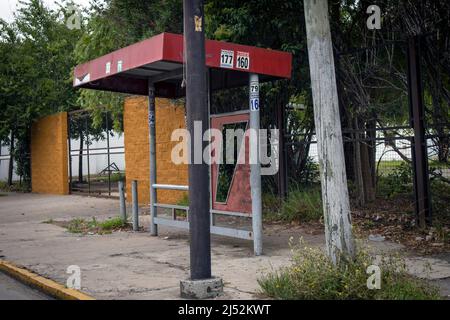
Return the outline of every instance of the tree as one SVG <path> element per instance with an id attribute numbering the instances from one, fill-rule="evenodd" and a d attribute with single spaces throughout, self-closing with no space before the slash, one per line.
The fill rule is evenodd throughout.
<path id="1" fill-rule="evenodd" d="M 88 11 L 89 18 L 83 34 L 77 43 L 74 51 L 77 63 L 83 63 L 118 49 L 160 33 L 165 32 L 182 33 L 183 18 L 183 11 L 182 0 L 160 0 L 156 1 L 128 0 L 113 0 L 105 1 L 93 0 Z M 93 118 L 95 126 L 99 126 L 103 118 L 102 113 L 107 110 L 112 114 L 115 131 L 120 131 L 120 117 L 123 111 L 124 95 L 116 93 L 81 89 L 78 104 L 84 109 L 88 109 Z"/>
<path id="2" fill-rule="evenodd" d="M 304 179 L 308 172 L 309 158 L 309 147 L 314 135 L 314 125 L 311 98 L 305 23 L 303 17 L 303 8 L 302 1 L 296 0 L 279 1 L 259 0 L 240 1 L 236 0 L 227 1 L 209 0 L 205 7 L 207 22 L 206 26 L 208 38 L 245 44 L 289 52 L 293 54 L 293 62 L 292 79 L 288 81 L 279 81 L 261 84 L 261 125 L 267 128 L 275 125 L 276 113 L 277 108 L 285 108 L 289 103 L 305 105 L 305 110 L 286 110 L 286 127 L 283 133 L 286 134 L 286 151 L 287 169 L 291 181 L 296 185 L 309 179 Z M 271 185 L 271 177 L 265 176 L 263 186 Z M 229 101 L 230 97 L 226 91 L 223 100 Z"/>
<path id="3" fill-rule="evenodd" d="M 318 153 L 321 176 L 322 194 L 325 227 L 326 249 L 334 264 L 353 258 L 355 254 L 354 242 L 351 227 L 351 218 L 344 156 L 342 135 L 339 114 L 339 107 L 332 45 L 328 12 L 327 0 L 304 0 L 311 80 L 314 108 L 315 125 L 318 144 Z"/>
<path id="4" fill-rule="evenodd" d="M 1 121 L 0 134 L 0 140 L 7 140 L 12 131 L 16 141 L 13 155 L 18 165 L 17 173 L 22 176 L 25 182 L 30 182 L 30 134 L 32 122 L 41 117 L 58 112 L 69 110 L 76 105 L 77 94 L 72 88 L 71 72 L 74 65 L 73 49 L 81 31 L 68 29 L 65 24 L 65 11 L 55 12 L 48 9 L 44 6 L 41 0 L 23 0 L 13 23 L 9 24 L 1 21 L 0 49 L 2 58 L 0 77 L 0 117 Z M 65 5 L 71 5 L 72 1 L 66 1 Z"/>

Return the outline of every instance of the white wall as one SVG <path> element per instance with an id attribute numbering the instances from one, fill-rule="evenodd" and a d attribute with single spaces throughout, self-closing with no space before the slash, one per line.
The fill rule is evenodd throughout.
<path id="1" fill-rule="evenodd" d="M 8 172 L 10 159 L 9 154 L 9 146 L 4 146 L 0 144 L 1 151 L 0 154 L 0 181 L 7 181 L 8 177 Z M 16 166 L 14 164 L 13 176 L 13 180 L 19 180 L 19 177 L 16 175 L 15 170 Z"/>
<path id="2" fill-rule="evenodd" d="M 106 148 L 107 144 L 107 140 L 106 139 L 97 141 L 91 140 L 89 156 L 89 164 L 90 174 L 98 174 L 108 166 L 108 156 L 105 154 L 107 150 L 92 150 L 98 148 Z M 125 167 L 124 140 L 124 134 L 119 135 L 116 133 L 110 136 L 110 148 L 120 147 L 119 149 L 110 149 L 110 163 L 115 163 L 121 171 L 125 171 Z M 79 159 L 78 155 L 79 151 L 72 151 L 72 173 L 73 177 L 78 176 Z M 86 145 L 84 141 L 83 150 L 83 176 L 88 174 Z M 71 150 L 79 150 L 79 139 L 71 139 Z M 115 153 L 122 153 L 120 154 L 113 154 Z"/>

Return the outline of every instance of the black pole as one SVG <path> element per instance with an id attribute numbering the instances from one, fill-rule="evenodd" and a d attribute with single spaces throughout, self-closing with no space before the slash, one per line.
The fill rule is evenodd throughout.
<path id="1" fill-rule="evenodd" d="M 7 180 L 8 186 L 12 186 L 13 182 L 13 175 L 15 147 L 15 130 L 14 128 L 11 132 L 10 146 L 9 157 L 8 177 L 8 182 Z"/>
<path id="2" fill-rule="evenodd" d="M 109 115 L 107 110 L 105 113 L 106 128 L 107 144 L 107 158 L 108 178 L 108 195 L 111 196 L 111 166 L 110 151 L 110 147 L 109 128 L 109 124 L 108 117 Z"/>
<path id="3" fill-rule="evenodd" d="M 88 119 L 87 115 L 85 118 L 86 130 L 86 143 L 87 157 L 87 161 L 88 179 L 88 193 L 90 196 L 91 192 L 91 188 L 90 169 L 90 155 L 89 138 Z"/>
<path id="4" fill-rule="evenodd" d="M 204 22 L 203 8 L 204 0 L 184 0 L 184 26 L 186 70 L 186 94 L 187 124 L 191 137 L 189 173 L 189 212 L 190 234 L 190 256 L 191 280 L 211 279 L 210 225 L 210 210 L 209 169 L 203 158 L 195 159 L 194 147 L 196 139 L 202 147 L 202 154 L 207 143 L 202 141 L 203 134 L 208 128 L 207 84 L 206 79 Z M 201 136 L 194 136 L 194 122 L 201 125 Z"/>
<path id="5" fill-rule="evenodd" d="M 410 38 L 408 42 L 408 79 L 409 99 L 411 118 L 411 125 L 414 129 L 414 150 L 413 155 L 414 183 L 416 214 L 417 220 L 419 227 L 424 228 L 427 224 L 431 224 L 431 205 L 429 189 L 429 179 L 427 149 L 427 141 L 425 135 L 425 118 L 423 100 L 422 84 L 420 64 L 420 38 L 416 36 Z"/>

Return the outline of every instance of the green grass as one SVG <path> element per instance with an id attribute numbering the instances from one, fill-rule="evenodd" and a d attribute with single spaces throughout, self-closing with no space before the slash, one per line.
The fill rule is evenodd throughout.
<path id="1" fill-rule="evenodd" d="M 383 177 L 393 173 L 405 166 L 409 166 L 409 164 L 402 160 L 393 160 L 391 161 L 381 161 L 378 166 L 378 176 L 379 176 Z M 428 164 L 430 169 L 430 170 L 434 168 L 445 169 L 450 169 L 450 163 L 438 162 L 440 161 L 434 160 L 429 160 Z"/>
<path id="2" fill-rule="evenodd" d="M 447 162 L 440 162 L 437 160 L 429 160 L 429 167 L 439 168 L 446 169 L 450 169 L 450 162 L 446 163 Z"/>
<path id="3" fill-rule="evenodd" d="M 394 168 L 387 174 L 378 176 L 377 187 L 377 195 L 387 198 L 392 198 L 398 195 L 407 194 L 411 194 L 413 190 L 413 174 L 411 165 L 405 162 L 400 161 L 398 165 Z"/>
<path id="4" fill-rule="evenodd" d="M 419 300 L 440 299 L 438 290 L 424 281 L 407 274 L 403 260 L 397 257 L 387 257 L 377 264 L 381 271 L 381 286 L 379 290 L 370 290 L 367 286 L 367 280 L 369 276 L 366 272 L 368 266 L 374 264 L 373 259 L 365 252 L 361 251 L 354 261 L 335 266 L 321 249 L 300 248 L 294 249 L 293 265 L 265 275 L 258 282 L 264 294 L 272 298 L 288 300 Z"/>
<path id="5" fill-rule="evenodd" d="M 97 223 L 97 225 L 101 230 L 105 230 L 108 231 L 124 227 L 127 225 L 126 221 L 119 217 L 111 219 L 110 219 L 103 222 Z"/>
<path id="6" fill-rule="evenodd" d="M 76 218 L 69 221 L 67 228 L 70 233 L 81 233 L 85 232 L 87 224 L 87 223 L 84 219 Z"/>
<path id="7" fill-rule="evenodd" d="M 311 186 L 309 187 L 303 187 L 300 189 L 295 189 L 290 191 L 288 197 L 280 203 L 276 197 L 272 195 L 265 195 L 263 199 L 263 203 L 265 210 L 265 218 L 271 220 L 279 220 L 287 222 L 297 221 L 302 222 L 316 221 L 321 219 L 322 215 L 322 204 L 320 188 L 316 186 Z"/>
<path id="8" fill-rule="evenodd" d="M 101 234 L 106 234 L 119 229 L 129 227 L 129 224 L 120 217 L 110 219 L 100 222 L 97 221 L 95 217 L 93 217 L 92 220 L 86 220 L 81 218 L 77 218 L 73 219 L 66 223 L 61 223 L 63 227 L 67 228 L 70 233 L 83 234 L 89 233 L 89 232 Z M 50 220 L 43 223 L 54 223 L 52 219 L 51 221 Z"/>
<path id="9" fill-rule="evenodd" d="M 111 182 L 113 182 L 124 181 L 125 179 L 125 174 L 121 173 L 115 173 L 111 174 Z"/>
<path id="10" fill-rule="evenodd" d="M 383 177 L 387 176 L 391 174 L 406 164 L 406 162 L 402 160 L 393 160 L 389 161 L 382 161 L 378 164 L 377 165 L 377 173 L 379 177 Z"/>
<path id="11" fill-rule="evenodd" d="M 0 181 L 0 191 L 9 192 L 30 192 L 30 187 L 28 184 L 24 183 L 19 183 L 18 181 L 14 181 L 12 185 L 10 186 L 4 181 Z"/>
<path id="12" fill-rule="evenodd" d="M 0 191 L 4 191 L 6 192 L 10 191 L 10 187 L 8 185 L 5 181 L 0 181 Z"/>

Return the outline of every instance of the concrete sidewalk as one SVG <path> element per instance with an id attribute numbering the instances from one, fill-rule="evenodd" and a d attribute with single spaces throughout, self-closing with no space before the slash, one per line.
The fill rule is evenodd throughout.
<path id="1" fill-rule="evenodd" d="M 10 194 L 0 198 L 0 255 L 4 259 L 26 267 L 43 276 L 64 284 L 68 276 L 65 271 L 69 265 L 78 265 L 81 269 L 82 291 L 99 299 L 179 299 L 179 281 L 189 277 L 189 245 L 187 232 L 174 229 L 161 228 L 159 237 L 151 237 L 147 232 L 118 232 L 108 235 L 80 235 L 72 234 L 60 227 L 42 222 L 50 219 L 57 220 L 66 220 L 77 217 L 95 217 L 99 220 L 118 215 L 118 201 L 114 200 L 72 196 L 55 196 L 28 194 Z M 258 299 L 259 287 L 257 281 L 259 276 L 271 270 L 289 264 L 290 258 L 289 238 L 298 239 L 301 235 L 310 246 L 322 246 L 324 241 L 322 235 L 309 235 L 303 228 L 281 225 L 270 225 L 265 228 L 265 255 L 261 257 L 253 257 L 252 242 L 221 237 L 213 236 L 212 247 L 213 274 L 223 278 L 225 285 L 225 294 L 220 298 L 229 299 Z M 424 258 L 413 257 L 416 275 L 424 275 L 422 266 L 431 261 L 431 272 L 426 275 L 442 285 L 445 295 L 449 285 L 444 282 L 450 277 L 450 262 L 444 257 Z M 402 246 L 388 242 L 373 243 L 378 251 L 403 250 Z M 148 216 L 144 216 L 140 218 L 143 225 L 148 226 Z"/>

